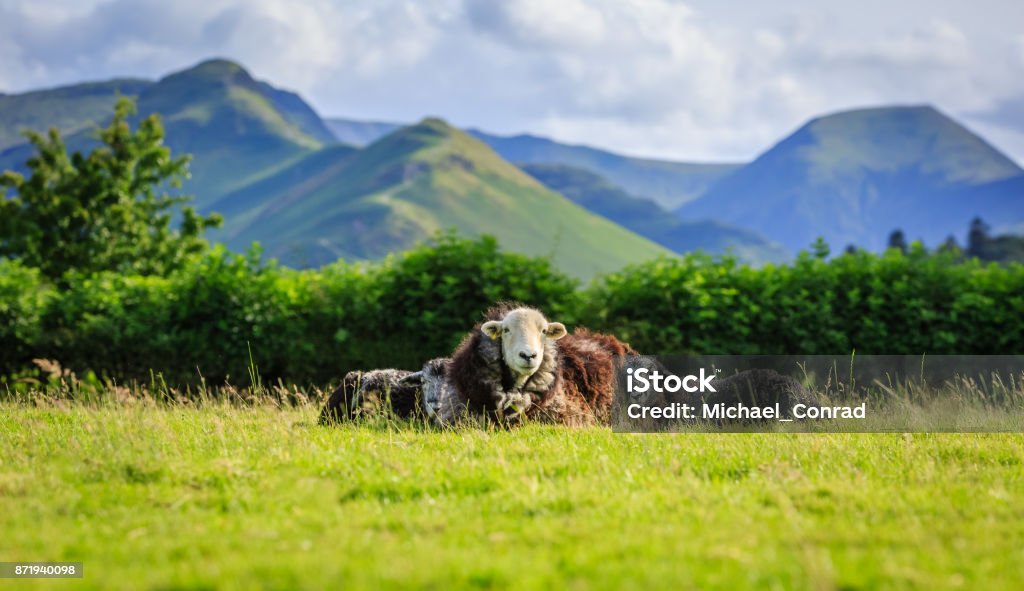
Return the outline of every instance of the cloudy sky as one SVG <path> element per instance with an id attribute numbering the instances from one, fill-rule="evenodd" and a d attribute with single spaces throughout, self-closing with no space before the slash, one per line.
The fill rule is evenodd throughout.
<path id="1" fill-rule="evenodd" d="M 527 131 L 633 154 L 697 160 L 742 160 L 752 158 L 814 115 L 845 108 L 893 103 L 930 103 L 958 118 L 1024 164 L 1024 0 L 776 0 L 772 2 L 725 0 L 349 0 L 0 0 L 0 92 L 15 92 L 85 80 L 124 76 L 155 78 L 215 55 L 240 61 L 257 77 L 299 92 L 323 115 L 392 121 L 410 121 L 436 114 L 458 125 L 508 133 Z"/>

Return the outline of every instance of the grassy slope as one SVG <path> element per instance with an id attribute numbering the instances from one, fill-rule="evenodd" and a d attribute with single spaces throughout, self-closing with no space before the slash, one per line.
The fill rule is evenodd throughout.
<path id="1" fill-rule="evenodd" d="M 277 172 L 230 193 L 205 207 L 202 211 L 216 211 L 225 216 L 226 226 L 222 232 L 212 235 L 216 239 L 230 240 L 250 224 L 272 200 L 280 199 L 285 203 L 302 196 L 348 165 L 348 161 L 357 149 L 346 145 L 333 145 L 303 156 Z"/>
<path id="2" fill-rule="evenodd" d="M 81 560 L 86 574 L 84 581 L 18 581 L 12 588 L 225 588 L 552 588 L 1017 589 L 1024 576 L 1024 453 L 1020 435 L 621 435 L 599 428 L 580 430 L 533 426 L 509 432 L 468 431 L 434 432 L 366 426 L 314 427 L 315 408 L 281 411 L 269 407 L 41 409 L 7 405 L 0 418 L 0 560 Z"/>
<path id="3" fill-rule="evenodd" d="M 110 118 L 118 95 L 135 96 L 153 82 L 141 80 L 123 79 L 74 85 L 13 95 L 0 95 L 0 152 L 13 146 L 26 143 L 22 131 L 26 129 L 43 132 L 54 126 L 66 135 L 97 127 Z"/>
<path id="4" fill-rule="evenodd" d="M 682 220 L 649 199 L 633 195 L 588 170 L 564 165 L 528 164 L 520 168 L 546 186 L 585 208 L 678 253 L 683 253 L 700 250 L 708 253 L 719 254 L 730 252 L 744 262 L 755 264 L 784 261 L 787 257 L 785 250 L 752 231 L 711 220 Z"/>
<path id="5" fill-rule="evenodd" d="M 230 245 L 238 248 L 259 239 L 269 254 L 294 264 L 319 264 L 335 258 L 376 258 L 407 247 L 437 231 L 453 227 L 469 235 L 494 234 L 506 249 L 533 255 L 552 255 L 555 265 L 582 278 L 666 253 L 661 247 L 575 205 L 506 162 L 480 142 L 434 118 L 417 125 L 399 131 L 354 154 L 340 154 L 334 161 L 319 154 L 308 156 L 296 166 L 303 166 L 309 182 L 304 186 L 281 191 L 289 184 L 273 177 L 211 206 L 214 210 L 235 208 L 250 202 L 261 208 L 258 214 L 240 212 L 247 224 L 230 224 L 226 229 Z M 295 177 L 294 171 L 284 170 L 277 177 Z"/>
<path id="6" fill-rule="evenodd" d="M 324 144 L 332 144 L 338 141 L 334 134 L 324 120 L 296 93 L 276 88 L 265 82 L 259 82 L 259 87 L 263 94 L 284 117 L 290 123 L 317 141 Z"/>
<path id="7" fill-rule="evenodd" d="M 739 163 L 703 163 L 679 162 L 629 157 L 585 146 L 564 144 L 545 138 L 528 135 L 499 136 L 472 129 L 471 133 L 484 141 L 510 162 L 529 164 L 559 164 L 583 168 L 599 174 L 632 193 L 651 198 L 666 209 L 673 209 L 702 195 L 719 180 L 741 167 Z"/>

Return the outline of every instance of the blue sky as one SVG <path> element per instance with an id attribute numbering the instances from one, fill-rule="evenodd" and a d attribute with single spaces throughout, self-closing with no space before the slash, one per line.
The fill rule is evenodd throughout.
<path id="1" fill-rule="evenodd" d="M 634 154 L 696 160 L 745 160 L 753 157 L 813 116 L 840 109 L 894 103 L 931 103 L 969 125 L 1019 162 L 1024 164 L 1024 0 L 925 1 L 921 0 L 778 0 L 771 2 L 640 0 L 380 0 L 339 2 L 313 0 L 0 0 L 0 92 L 15 92 L 85 80 L 124 76 L 155 78 L 215 55 L 237 60 L 259 78 L 301 93 L 322 115 L 406 122 L 437 114 L 458 125 L 508 133 L 527 131 Z"/>

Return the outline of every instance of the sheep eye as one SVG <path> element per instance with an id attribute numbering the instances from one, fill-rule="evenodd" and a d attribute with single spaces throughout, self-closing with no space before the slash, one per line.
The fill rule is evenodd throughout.
<path id="1" fill-rule="evenodd" d="M 507 334 L 508 333 L 510 332 L 510 329 L 506 328 L 504 328 L 503 332 Z"/>

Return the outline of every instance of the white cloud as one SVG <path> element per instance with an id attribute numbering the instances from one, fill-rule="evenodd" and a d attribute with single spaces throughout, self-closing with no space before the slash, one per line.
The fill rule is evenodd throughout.
<path id="1" fill-rule="evenodd" d="M 782 0 L 777 4 L 659 0 L 440 0 L 429 2 L 410 0 L 177 0 L 7 0 L 0 3 L 0 89 L 19 90 L 79 80 L 128 75 L 159 76 L 215 55 L 238 60 L 259 77 L 302 93 L 325 115 L 401 120 L 439 114 L 459 124 L 506 132 L 529 131 L 640 154 L 707 159 L 751 158 L 813 115 L 849 107 L 896 102 L 930 102 L 955 115 L 975 114 L 1019 160 L 1024 156 L 1024 141 L 1015 133 L 1003 133 L 1005 104 L 1023 95 L 1024 43 L 1017 4 L 992 0 L 973 6 L 946 0 L 897 2 L 873 0 L 857 5 Z"/>
<path id="2" fill-rule="evenodd" d="M 841 64 L 854 66 L 919 68 L 930 69 L 954 68 L 970 65 L 972 52 L 968 39 L 957 27 L 943 20 L 933 20 L 926 25 L 904 33 L 890 33 L 870 40 L 866 43 L 862 40 L 849 40 L 830 42 L 826 39 L 816 39 L 821 44 L 822 60 L 831 65 Z"/>
<path id="3" fill-rule="evenodd" d="M 541 51 L 553 48 L 593 48 L 599 46 L 605 39 L 609 31 L 608 15 L 602 6 L 580 0 L 562 0 L 555 2 L 540 0 L 522 0 L 495 2 L 488 0 L 467 0 L 465 4 L 466 13 L 471 24 L 478 29 L 504 37 L 517 46 L 523 46 L 532 51 Z"/>

